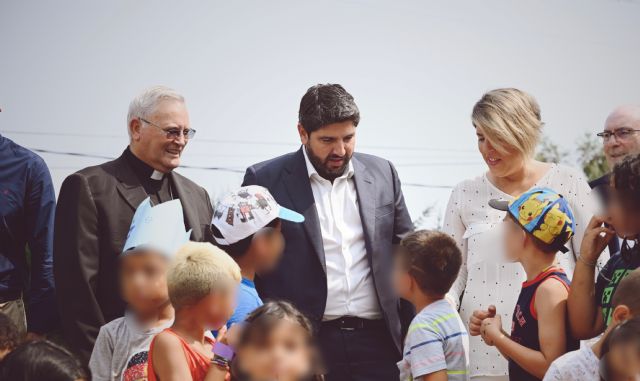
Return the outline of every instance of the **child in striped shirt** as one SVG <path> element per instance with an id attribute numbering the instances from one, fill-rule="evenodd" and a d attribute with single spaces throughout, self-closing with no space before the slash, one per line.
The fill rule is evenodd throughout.
<path id="1" fill-rule="evenodd" d="M 399 295 L 412 303 L 418 312 L 409 327 L 404 346 L 403 358 L 398 364 L 401 381 L 419 380 L 423 381 L 468 380 L 469 352 L 468 334 L 456 310 L 443 298 L 456 278 L 462 262 L 461 253 L 453 239 L 446 234 L 434 231 L 421 230 L 413 233 L 403 239 L 395 262 L 394 277 L 395 288 Z"/>

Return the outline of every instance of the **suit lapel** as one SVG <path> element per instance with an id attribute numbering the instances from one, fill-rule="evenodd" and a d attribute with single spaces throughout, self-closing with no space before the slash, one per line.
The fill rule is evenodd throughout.
<path id="1" fill-rule="evenodd" d="M 187 231 L 189 229 L 193 229 L 192 235 L 200 233 L 194 233 L 201 231 L 197 217 L 197 210 L 198 206 L 193 203 L 194 199 L 189 188 L 185 184 L 182 176 L 172 171 L 171 178 L 176 193 L 176 197 L 180 199 L 184 213 Z M 194 237 L 194 239 L 199 239 L 198 237 Z"/>
<path id="2" fill-rule="evenodd" d="M 117 159 L 117 175 L 118 183 L 116 185 L 118 192 L 129 205 L 135 211 L 142 201 L 144 201 L 148 196 L 132 169 L 127 162 L 124 155 Z"/>
<path id="3" fill-rule="evenodd" d="M 356 189 L 359 210 L 363 227 L 365 243 L 370 262 L 372 261 L 373 245 L 372 245 L 375 232 L 375 213 L 376 201 L 375 197 L 376 191 L 374 179 L 367 170 L 365 165 L 357 159 L 355 154 L 352 159 L 354 170 L 354 181 Z"/>
<path id="4" fill-rule="evenodd" d="M 287 173 L 284 177 L 283 181 L 296 210 L 305 216 L 304 228 L 326 274 L 326 265 L 320 225 L 318 214 L 315 206 L 315 202 L 311 187 L 309 176 L 306 168 L 306 164 L 303 153 L 301 148 L 294 157 L 286 168 Z"/>

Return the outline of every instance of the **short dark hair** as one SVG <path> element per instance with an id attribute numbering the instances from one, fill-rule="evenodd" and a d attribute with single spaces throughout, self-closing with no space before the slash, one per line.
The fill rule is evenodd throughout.
<path id="1" fill-rule="evenodd" d="M 640 316 L 640 292 L 637 291 L 640 290 L 640 269 L 636 269 L 623 278 L 620 282 L 613 295 L 612 301 L 612 305 L 614 308 L 620 305 L 626 305 L 634 316 Z"/>
<path id="2" fill-rule="evenodd" d="M 0 379 L 5 380 L 38 380 L 61 381 L 90 380 L 89 376 L 90 372 L 69 351 L 58 345 L 48 341 L 44 340 L 42 341 L 34 341 L 23 343 L 5 357 L 2 362 L 2 366 L 0 370 Z"/>
<path id="3" fill-rule="evenodd" d="M 0 350 L 6 350 L 11 351 L 15 349 L 22 341 L 22 337 L 13 321 L 4 313 L 0 313 Z"/>
<path id="4" fill-rule="evenodd" d="M 224 251 L 229 255 L 234 258 L 238 258 L 246 254 L 251 246 L 252 241 L 255 234 L 253 234 L 237 242 L 230 245 L 225 245 L 214 242 L 218 247 Z M 222 234 L 216 226 L 212 224 L 211 226 L 212 232 L 214 236 L 219 238 L 223 238 Z M 280 221 L 280 218 L 275 218 L 264 227 L 276 227 Z"/>
<path id="5" fill-rule="evenodd" d="M 408 235 L 401 241 L 399 254 L 409 274 L 416 282 L 423 292 L 433 295 L 443 295 L 447 293 L 458 275 L 462 262 L 462 254 L 455 241 L 448 235 L 442 232 L 427 230 L 419 230 Z"/>
<path id="6" fill-rule="evenodd" d="M 636 344 L 636 350 L 640 350 L 640 317 L 635 317 L 625 321 L 613 329 L 607 336 L 604 341 L 600 355 L 604 355 L 610 352 L 611 348 L 619 344 Z"/>
<path id="7" fill-rule="evenodd" d="M 324 126 L 334 123 L 344 122 L 349 120 L 353 122 L 354 126 L 358 126 L 360 119 L 360 113 L 352 95 L 347 92 L 340 84 L 318 84 L 308 89 L 301 100 L 299 112 L 299 122 L 308 134 L 310 134 Z"/>
<path id="8" fill-rule="evenodd" d="M 629 208 L 636 211 L 640 209 L 640 155 L 627 158 L 620 163 L 614 166 L 613 171 L 612 184 L 620 198 L 622 204 L 625 208 Z"/>

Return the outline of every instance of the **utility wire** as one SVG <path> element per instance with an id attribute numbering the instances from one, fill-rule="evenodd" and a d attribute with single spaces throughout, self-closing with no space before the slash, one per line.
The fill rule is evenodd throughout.
<path id="1" fill-rule="evenodd" d="M 100 134 L 78 133 L 54 132 L 23 131 L 15 130 L 5 130 L 4 133 L 24 135 L 40 135 L 53 136 L 76 137 L 101 138 L 107 138 L 122 139 L 127 137 L 122 135 Z M 474 153 L 476 152 L 473 150 L 444 148 L 405 146 L 368 145 L 364 145 L 363 148 L 373 149 L 390 150 L 439 152 Z M 213 143 L 238 144 L 273 146 L 299 146 L 299 143 L 293 143 L 266 141 L 233 140 L 231 139 L 217 139 L 197 138 L 192 142 Z"/>
<path id="2" fill-rule="evenodd" d="M 110 160 L 116 159 L 114 157 L 101 155 L 72 152 L 57 151 L 44 149 L 27 147 L 27 149 L 40 153 L 47 154 L 63 155 L 67 156 L 91 158 Z M 180 165 L 180 168 L 190 169 L 205 170 L 219 171 L 244 174 L 245 170 L 235 168 L 210 166 L 202 166 Z M 451 189 L 453 186 L 443 185 L 435 185 L 415 183 L 403 183 L 404 186 L 440 189 Z"/>
<path id="3" fill-rule="evenodd" d="M 95 154 L 89 154 L 73 152 L 69 152 L 57 151 L 35 148 L 27 148 L 28 149 L 40 153 L 62 155 L 78 157 L 95 158 L 110 160 L 114 160 L 115 157 L 99 155 Z M 234 168 L 225 167 L 207 166 L 202 166 L 180 165 L 180 168 L 190 169 L 209 170 L 222 171 L 236 173 L 245 173 L 245 170 Z"/>

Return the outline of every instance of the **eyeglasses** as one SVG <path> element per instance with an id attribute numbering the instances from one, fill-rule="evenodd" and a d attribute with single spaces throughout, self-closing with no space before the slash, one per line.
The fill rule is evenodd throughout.
<path id="1" fill-rule="evenodd" d="M 138 118 L 143 122 L 144 122 L 161 130 L 166 134 L 166 138 L 173 140 L 179 139 L 183 135 L 186 141 L 193 138 L 197 130 L 186 128 L 187 129 L 171 128 L 165 129 L 143 118 Z"/>
<path id="2" fill-rule="evenodd" d="M 636 129 L 626 128 L 621 128 L 614 131 L 604 131 L 596 134 L 597 136 L 602 138 L 604 141 L 608 141 L 613 135 L 619 140 L 626 140 L 628 139 L 637 132 L 640 132 L 640 130 Z"/>

